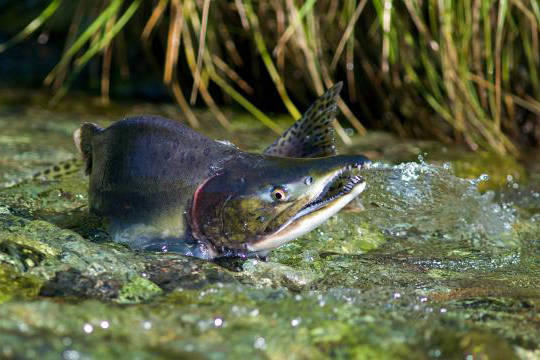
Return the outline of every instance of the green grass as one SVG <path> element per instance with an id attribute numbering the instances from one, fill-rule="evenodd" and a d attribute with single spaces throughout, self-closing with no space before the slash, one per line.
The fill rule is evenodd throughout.
<path id="1" fill-rule="evenodd" d="M 197 128 L 198 122 L 191 108 L 199 95 L 225 129 L 230 125 L 214 99 L 218 94 L 239 104 L 275 132 L 280 132 L 280 127 L 248 100 L 254 87 L 239 75 L 249 73 L 251 79 L 257 79 L 257 71 L 265 71 L 281 101 L 293 119 L 301 114 L 292 98 L 314 98 L 339 79 L 346 82 L 346 93 L 339 105 L 346 120 L 359 134 L 364 134 L 366 127 L 390 129 L 401 135 L 435 138 L 447 142 L 463 142 L 473 149 L 486 149 L 518 155 L 521 140 L 527 133 L 525 124 L 538 122 L 540 115 L 540 6 L 536 0 L 423 0 L 394 1 L 390 0 L 281 0 L 265 1 L 239 0 L 102 0 L 79 2 L 73 15 L 63 56 L 44 81 L 56 92 L 53 101 L 60 100 L 80 71 L 96 58 L 101 67 L 101 87 L 104 101 L 108 100 L 111 73 L 115 66 L 128 66 L 120 61 L 111 62 L 111 56 L 123 57 L 119 50 L 136 42 L 153 65 L 161 69 L 164 82 L 192 125 Z M 63 6 L 62 0 L 52 0 L 39 16 L 11 40 L 0 45 L 0 53 L 29 38 Z M 247 43 L 254 49 L 262 68 L 247 63 L 238 49 Z M 178 68 L 190 69 L 193 82 L 180 84 Z M 161 43 L 162 57 L 151 53 L 156 42 Z M 348 136 L 337 121 L 338 134 L 347 142 Z M 144 19 L 144 24 L 132 18 Z"/>

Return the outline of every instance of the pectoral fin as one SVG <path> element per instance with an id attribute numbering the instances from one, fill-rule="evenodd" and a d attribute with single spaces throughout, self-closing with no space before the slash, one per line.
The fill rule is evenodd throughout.
<path id="1" fill-rule="evenodd" d="M 342 87 L 342 82 L 339 82 L 328 90 L 312 104 L 299 120 L 297 121 L 288 129 L 271 145 L 264 152 L 264 154 L 274 156 L 300 158 L 309 158 L 322 157 L 336 155 L 334 131 L 332 123 L 338 111 L 337 99 Z"/>

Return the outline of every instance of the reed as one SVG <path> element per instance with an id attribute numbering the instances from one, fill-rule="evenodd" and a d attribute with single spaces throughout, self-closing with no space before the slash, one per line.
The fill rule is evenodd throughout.
<path id="1" fill-rule="evenodd" d="M 191 107 L 200 96 L 222 126 L 229 128 L 229 123 L 218 104 L 228 101 L 236 102 L 276 133 L 282 129 L 258 108 L 254 81 L 262 70 L 273 84 L 266 92 L 274 92 L 293 119 L 301 115 L 294 100 L 321 94 L 336 81 L 342 79 L 346 82 L 345 93 L 339 104 L 345 119 L 336 125 L 339 134 L 346 143 L 350 142 L 342 124 L 364 135 L 366 127 L 389 129 L 401 135 L 435 138 L 447 142 L 454 141 L 466 143 L 471 149 L 487 149 L 517 155 L 523 138 L 532 138 L 538 144 L 540 112 L 540 4 L 535 0 L 409 0 L 405 1 L 383 0 L 272 0 L 255 2 L 250 0 L 113 0 L 81 1 L 75 9 L 62 58 L 44 81 L 55 90 L 54 101 L 58 101 L 66 92 L 77 75 L 93 60 L 101 66 L 101 88 L 103 100 L 107 102 L 113 67 L 122 65 L 124 74 L 130 73 L 123 61 L 112 61 L 126 45 L 140 49 L 149 65 L 157 69 L 192 126 L 199 126 Z M 0 46 L 0 53 L 30 37 L 64 5 L 62 0 L 52 0 L 39 16 L 10 40 Z M 244 57 L 240 49 L 252 48 L 254 56 Z M 178 69 L 189 69 L 191 80 L 184 72 L 179 77 Z M 163 48 L 163 55 L 157 55 L 150 49 Z"/>

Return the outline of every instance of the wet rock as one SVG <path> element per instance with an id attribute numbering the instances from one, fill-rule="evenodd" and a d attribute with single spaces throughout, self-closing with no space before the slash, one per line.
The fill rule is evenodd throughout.
<path id="1" fill-rule="evenodd" d="M 144 302 L 148 301 L 152 298 L 162 293 L 162 290 L 155 284 L 149 280 L 143 277 L 138 276 L 133 278 L 127 283 L 123 286 L 119 292 L 117 297 L 116 302 L 126 304 L 130 304 Z"/>
<path id="2" fill-rule="evenodd" d="M 284 287 L 292 291 L 300 291 L 309 289 L 314 284 L 318 277 L 315 272 L 304 269 L 298 269 L 277 263 L 269 262 L 264 262 L 257 260 L 249 260 L 243 264 L 243 271 L 237 275 L 244 283 L 248 283 L 257 286 L 280 287 Z"/>
<path id="3" fill-rule="evenodd" d="M 5 261 L 16 265 L 21 272 L 26 271 L 38 265 L 45 259 L 45 255 L 39 251 L 30 247 L 18 244 L 9 240 L 5 240 L 0 243 L 0 253 L 4 253 Z"/>
<path id="4" fill-rule="evenodd" d="M 54 277 L 45 283 L 41 287 L 39 295 L 47 297 L 58 297 L 93 298 L 104 300 L 110 300 L 118 298 L 120 290 L 122 287 L 122 281 L 114 278 L 111 274 L 103 273 L 96 276 L 90 276 L 82 274 L 79 270 L 73 269 L 67 269 L 69 270 L 56 272 Z"/>
<path id="5" fill-rule="evenodd" d="M 165 291 L 170 291 L 176 289 L 199 289 L 210 284 L 235 282 L 234 277 L 226 270 L 212 263 L 184 256 L 172 254 L 169 255 L 161 254 L 155 256 L 149 261 L 145 261 L 144 272 L 145 276 Z"/>
<path id="6" fill-rule="evenodd" d="M 19 273 L 18 269 L 8 264 L 0 256 L 0 304 L 10 300 L 17 300 L 32 299 L 36 297 L 43 282 L 41 279 L 30 275 L 23 275 Z"/>

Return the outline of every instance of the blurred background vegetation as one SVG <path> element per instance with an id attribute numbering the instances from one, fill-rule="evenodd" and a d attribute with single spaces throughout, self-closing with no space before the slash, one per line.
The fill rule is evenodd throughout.
<path id="1" fill-rule="evenodd" d="M 529 146 L 538 147 L 540 138 L 540 2 L 536 0 L 305 0 L 78 0 L 9 0 L 0 3 L 0 81 L 5 86 L 45 86 L 53 92 L 51 103 L 56 104 L 71 89 L 98 92 L 105 104 L 111 98 L 141 98 L 159 101 L 169 98 L 176 101 L 192 126 L 199 126 L 193 107 L 207 107 L 222 126 L 229 129 L 229 122 L 223 109 L 232 106 L 242 107 L 275 132 L 282 130 L 267 114 L 286 112 L 295 120 L 314 98 L 337 81 L 345 81 L 340 107 L 343 115 L 336 124 L 339 136 L 347 143 L 349 127 L 361 135 L 368 129 L 389 130 L 403 137 L 427 138 L 466 144 L 471 150 L 484 149 L 515 155 Z"/>

